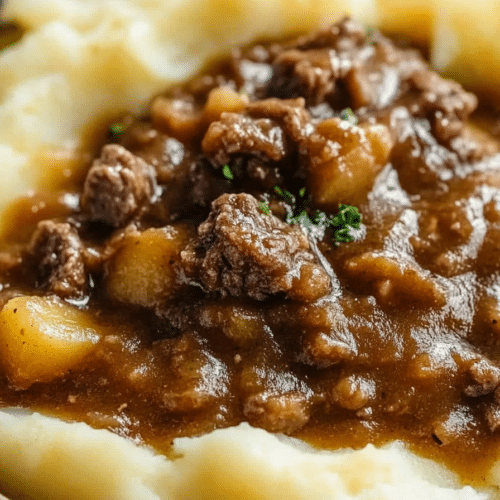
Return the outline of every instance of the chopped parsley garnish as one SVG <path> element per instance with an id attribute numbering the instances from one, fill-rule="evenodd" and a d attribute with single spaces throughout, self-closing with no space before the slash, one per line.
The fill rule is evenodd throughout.
<path id="1" fill-rule="evenodd" d="M 227 164 L 225 164 L 222 169 L 222 172 L 225 178 L 229 180 L 233 180 L 234 179 L 234 175 L 230 168 Z"/>
<path id="2" fill-rule="evenodd" d="M 349 234 L 349 228 L 359 229 L 362 219 L 362 217 L 357 208 L 346 204 L 340 204 L 338 214 L 329 219 L 330 225 L 336 228 L 334 235 L 334 239 L 338 242 L 349 242 L 353 241 L 353 237 Z"/>
<path id="3" fill-rule="evenodd" d="M 290 224 L 298 224 L 304 227 L 309 231 L 315 228 L 324 228 L 331 227 L 334 229 L 333 238 L 336 242 L 352 242 L 353 238 L 350 233 L 350 228 L 355 229 L 359 229 L 363 218 L 356 207 L 344 204 L 340 204 L 338 213 L 333 216 L 328 216 L 325 212 L 317 210 L 311 215 L 308 210 L 304 198 L 307 189 L 304 187 L 299 190 L 299 197 L 303 199 L 301 205 L 297 206 L 295 196 L 288 191 L 284 190 L 278 186 L 274 186 L 274 192 L 283 198 L 289 205 L 288 212 L 285 221 Z M 268 203 L 259 202 L 259 205 L 263 213 L 270 216 L 270 209 Z"/>
<path id="4" fill-rule="evenodd" d="M 314 228 L 322 230 L 328 227 L 334 228 L 333 239 L 337 242 L 352 242 L 353 238 L 350 233 L 350 228 L 359 229 L 362 219 L 362 217 L 357 208 L 346 204 L 340 204 L 338 213 L 333 216 L 328 216 L 325 212 L 317 210 L 313 215 L 310 214 L 307 205 L 309 198 L 305 199 L 306 191 L 306 187 L 302 187 L 297 193 L 301 199 L 301 205 L 297 207 L 297 199 L 290 191 L 283 189 L 279 186 L 274 186 L 273 191 L 287 203 L 287 214 L 285 220 L 288 224 L 299 224 L 311 232 Z M 222 172 L 225 178 L 230 181 L 234 180 L 234 175 L 228 164 L 222 166 Z M 266 215 L 271 215 L 271 210 L 268 202 L 258 202 L 260 210 Z M 350 108 L 346 108 L 342 113 L 346 113 L 347 119 L 351 117 L 356 118 Z"/>
<path id="5" fill-rule="evenodd" d="M 376 31 L 376 29 L 372 26 L 367 26 L 365 29 L 366 39 L 366 43 L 369 44 L 373 43 L 375 39 Z"/>
<path id="6" fill-rule="evenodd" d="M 295 202 L 295 197 L 293 194 L 286 190 L 282 190 L 279 186 L 275 186 L 274 189 L 275 193 L 276 193 L 284 199 L 290 201 L 293 205 Z"/>
<path id="7" fill-rule="evenodd" d="M 357 125 L 358 121 L 358 119 L 351 108 L 346 108 L 340 112 L 340 118 L 343 120 L 347 121 L 353 125 Z"/>
<path id="8" fill-rule="evenodd" d="M 264 202 L 259 202 L 259 206 L 262 212 L 266 215 L 270 215 L 271 211 L 270 210 L 269 204 Z"/>
<path id="9" fill-rule="evenodd" d="M 110 126 L 108 130 L 108 134 L 111 139 L 112 140 L 116 141 L 120 140 L 122 136 L 125 129 L 125 125 L 120 123 L 115 123 L 111 125 Z"/>

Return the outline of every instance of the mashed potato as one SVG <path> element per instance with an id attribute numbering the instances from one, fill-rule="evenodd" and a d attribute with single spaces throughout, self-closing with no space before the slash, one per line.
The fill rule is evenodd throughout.
<path id="1" fill-rule="evenodd" d="M 41 158 L 58 167 L 71 165 L 71 160 L 83 151 L 82 131 L 97 116 L 108 116 L 125 111 L 139 112 L 151 95 L 195 72 L 209 57 L 225 52 L 230 46 L 264 36 L 283 36 L 313 28 L 338 17 L 338 13 L 349 12 L 364 21 L 423 40 L 431 39 L 435 65 L 472 85 L 482 80 L 488 90 L 494 89 L 500 68 L 500 24 L 491 24 L 491 20 L 500 18 L 493 1 L 473 4 L 468 0 L 431 2 L 427 0 L 361 0 L 7 0 L 2 18 L 18 22 L 27 31 L 20 42 L 0 54 L 0 162 L 9 181 L 0 183 L 0 206 L 45 182 L 48 174 L 37 167 Z M 316 452 L 292 440 L 285 440 L 245 425 L 192 439 L 176 440 L 173 461 L 104 430 L 96 431 L 83 424 L 69 424 L 37 415 L 13 415 L 0 411 L 0 482 L 12 496 L 17 492 L 34 499 L 180 500 L 373 499 L 484 499 L 497 497 L 500 484 L 500 464 L 494 467 L 488 480 L 495 490 L 479 492 L 460 484 L 454 475 L 432 462 L 418 459 L 397 443 L 378 450 L 371 446 L 359 451 Z M 473 26 L 462 23 L 465 11 Z"/>
<path id="2" fill-rule="evenodd" d="M 110 500 L 295 500 L 394 499 L 487 500 L 489 494 L 474 491 L 471 487 L 460 487 L 454 475 L 432 462 L 414 457 L 398 442 L 378 450 L 370 445 L 360 451 L 317 452 L 289 438 L 285 442 L 270 433 L 242 424 L 235 428 L 220 430 L 196 439 L 183 438 L 175 441 L 173 452 L 177 459 L 170 461 L 152 451 L 103 430 L 94 430 L 81 423 L 65 423 L 38 415 L 15 416 L 0 412 L 0 441 L 2 445 L 0 481 L 35 498 L 75 500 L 103 499 Z M 38 446 L 32 446 L 35 438 Z"/>

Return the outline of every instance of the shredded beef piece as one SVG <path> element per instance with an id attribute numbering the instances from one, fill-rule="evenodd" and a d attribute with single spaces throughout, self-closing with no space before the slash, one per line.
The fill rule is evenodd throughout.
<path id="1" fill-rule="evenodd" d="M 82 207 L 88 214 L 91 220 L 103 222 L 114 227 L 119 227 L 125 225 L 147 201 L 152 199 L 156 192 L 155 169 L 148 164 L 119 145 L 114 144 L 103 147 L 100 159 L 95 160 L 87 175 L 84 186 L 82 201 Z"/>
<path id="2" fill-rule="evenodd" d="M 475 95 L 464 90 L 461 85 L 451 80 L 444 79 L 434 72 L 428 69 L 423 69 L 413 73 L 409 79 L 411 86 L 421 94 L 420 99 L 421 106 L 425 116 L 429 119 L 433 127 L 433 131 L 436 137 L 442 142 L 446 142 L 460 134 L 469 116 L 477 107 L 477 99 Z"/>
<path id="3" fill-rule="evenodd" d="M 289 298 L 309 302 L 329 293 L 331 287 L 330 278 L 311 251 L 307 238 L 298 227 L 286 224 L 274 216 L 263 214 L 256 199 L 247 194 L 224 194 L 212 203 L 212 211 L 207 219 L 198 229 L 199 238 L 180 255 L 188 274 L 197 274 L 202 283 L 209 291 L 236 296 L 245 295 L 258 300 L 262 300 L 272 294 L 284 292 Z"/>
<path id="4" fill-rule="evenodd" d="M 358 410 L 368 404 L 371 400 L 375 399 L 376 393 L 376 385 L 374 381 L 366 378 L 354 375 L 349 375 L 351 376 L 342 377 L 333 388 L 332 395 L 333 400 L 340 406 L 349 410 Z"/>
<path id="5" fill-rule="evenodd" d="M 487 408 L 485 414 L 489 429 L 493 432 L 497 431 L 500 426 L 500 406 L 496 404 L 492 404 L 491 406 Z"/>
<path id="6" fill-rule="evenodd" d="M 425 190 L 434 189 L 445 190 L 446 183 L 452 179 L 459 160 L 456 154 L 438 143 L 432 134 L 428 122 L 424 120 L 414 120 L 405 108 L 395 108 L 391 114 L 391 125 L 397 140 L 392 150 L 391 159 L 394 166 L 398 172 L 400 184 L 409 194 L 416 194 Z"/>
<path id="7" fill-rule="evenodd" d="M 411 50 L 402 51 L 384 37 L 377 35 L 373 43 L 368 42 L 362 25 L 346 17 L 341 22 L 310 36 L 300 38 L 292 44 L 276 45 L 270 50 L 273 73 L 267 85 L 267 96 L 287 99 L 304 97 L 308 106 L 328 105 L 337 110 L 348 107 L 365 112 L 385 108 L 394 103 L 406 104 L 412 115 L 429 119 L 438 142 L 447 143 L 460 134 L 470 114 L 477 107 L 477 98 L 472 94 L 467 92 L 457 83 L 443 78 L 429 68 L 419 53 Z"/>
<path id="8" fill-rule="evenodd" d="M 273 76 L 269 84 L 269 95 L 290 98 L 298 96 L 305 96 L 309 105 L 316 105 L 323 101 L 327 95 L 331 94 L 335 89 L 335 82 L 339 75 L 331 63 L 330 54 L 324 50 L 310 50 L 306 52 L 295 49 L 283 51 L 275 60 L 273 66 Z"/>
<path id="9" fill-rule="evenodd" d="M 280 161 L 286 154 L 286 149 L 283 131 L 274 121 L 267 118 L 253 119 L 237 113 L 222 113 L 220 120 L 212 123 L 204 137 L 202 143 L 203 152 L 221 165 L 230 161 L 230 155 L 244 153 L 256 155 L 265 160 Z"/>
<path id="10" fill-rule="evenodd" d="M 297 143 L 301 141 L 307 134 L 307 124 L 311 129 L 310 116 L 305 107 L 305 99 L 301 98 L 284 100 L 275 98 L 271 98 L 258 101 L 251 103 L 247 106 L 247 111 L 252 117 L 261 118 L 270 118 L 278 122 L 290 140 Z"/>
<path id="11" fill-rule="evenodd" d="M 273 61 L 273 75 L 268 84 L 268 92 L 269 96 L 288 98 L 303 96 L 309 105 L 315 105 L 327 100 L 333 99 L 335 93 L 344 93 L 339 82 L 348 75 L 353 66 L 353 61 L 358 55 L 366 40 L 364 30 L 360 24 L 346 18 L 341 22 L 311 36 L 302 37 L 294 44 L 276 51 L 276 56 Z"/>
<path id="12" fill-rule="evenodd" d="M 421 94 L 420 100 L 423 111 L 433 125 L 433 132 L 439 140 L 445 142 L 460 134 L 466 121 L 471 113 L 476 109 L 477 103 L 477 99 L 475 95 L 465 91 L 461 85 L 451 80 L 447 80 L 441 77 L 436 73 L 426 68 L 419 71 L 414 72 L 409 79 L 410 85 Z"/>
<path id="13" fill-rule="evenodd" d="M 82 296 L 86 281 L 83 258 L 83 248 L 82 243 L 75 229 L 69 223 L 56 223 L 50 220 L 46 220 L 39 223 L 30 243 L 30 252 L 34 257 L 37 267 L 39 285 L 51 292 L 56 294 L 63 298 L 73 298 Z"/>
<path id="14" fill-rule="evenodd" d="M 464 392 L 467 396 L 474 397 L 482 396 L 493 392 L 500 384 L 500 369 L 492 361 L 482 355 L 480 358 L 471 363 L 468 369 L 470 375 L 473 381 L 473 383 L 465 388 Z"/>
<path id="15" fill-rule="evenodd" d="M 360 23 L 348 17 L 346 17 L 339 22 L 311 34 L 299 38 L 294 45 L 301 50 L 305 50 L 327 48 L 331 48 L 340 51 L 346 51 L 355 49 L 363 46 L 367 43 L 366 35 L 366 31 Z"/>

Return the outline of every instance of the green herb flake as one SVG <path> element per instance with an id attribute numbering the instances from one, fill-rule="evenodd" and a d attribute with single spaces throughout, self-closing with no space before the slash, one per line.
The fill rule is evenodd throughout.
<path id="1" fill-rule="evenodd" d="M 338 214 L 330 218 L 330 222 L 331 226 L 335 227 L 334 238 L 336 242 L 349 242 L 353 241 L 353 237 L 349 233 L 350 228 L 359 229 L 362 221 L 362 217 L 357 208 L 346 204 L 340 204 Z"/>
<path id="2" fill-rule="evenodd" d="M 269 215 L 271 214 L 269 205 L 268 204 L 268 203 L 263 202 L 259 202 L 259 206 L 261 210 L 265 215 Z"/>
<path id="3" fill-rule="evenodd" d="M 282 190 L 279 186 L 275 186 L 274 189 L 275 193 L 282 197 L 285 200 L 287 200 L 293 204 L 295 203 L 295 196 L 290 192 L 286 190 Z"/>
<path id="4" fill-rule="evenodd" d="M 343 228 L 336 230 L 334 234 L 334 237 L 337 242 L 351 242 L 353 241 L 353 237 L 349 234 L 349 228 L 347 227 L 343 227 Z"/>
<path id="5" fill-rule="evenodd" d="M 308 231 L 316 232 L 316 228 L 323 230 L 330 226 L 333 230 L 333 240 L 339 243 L 355 241 L 353 237 L 350 233 L 350 229 L 359 229 L 362 221 L 362 217 L 357 208 L 353 206 L 345 204 L 340 204 L 337 215 L 328 215 L 323 211 L 317 210 L 313 213 L 307 208 L 305 199 L 306 191 L 306 187 L 302 187 L 297 194 L 302 198 L 300 205 L 294 195 L 278 186 L 274 186 L 273 191 L 282 198 L 290 202 L 285 219 L 286 223 L 300 225 Z M 259 206 L 262 212 L 267 215 L 271 214 L 269 203 L 259 202 Z"/>
<path id="6" fill-rule="evenodd" d="M 343 120 L 347 121 L 352 125 L 357 125 L 358 121 L 358 119 L 351 108 L 346 108 L 340 112 L 340 118 Z"/>
<path id="7" fill-rule="evenodd" d="M 227 164 L 225 164 L 222 169 L 222 172 L 225 178 L 229 180 L 233 180 L 234 179 L 234 175 L 230 168 Z"/>
<path id="8" fill-rule="evenodd" d="M 111 139 L 116 141 L 120 140 L 123 133 L 125 129 L 125 125 L 124 125 L 120 123 L 115 123 L 109 126 L 108 133 Z"/>
<path id="9" fill-rule="evenodd" d="M 369 44 L 373 43 L 375 39 L 376 31 L 376 29 L 372 26 L 367 26 L 365 29 L 366 39 L 366 43 Z"/>

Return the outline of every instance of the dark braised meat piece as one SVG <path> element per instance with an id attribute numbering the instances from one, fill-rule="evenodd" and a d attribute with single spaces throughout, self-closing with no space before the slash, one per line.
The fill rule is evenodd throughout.
<path id="1" fill-rule="evenodd" d="M 271 432 L 281 432 L 286 434 L 290 434 L 304 426 L 309 421 L 310 415 L 310 404 L 306 395 L 299 392 L 290 392 L 279 394 L 271 394 L 263 392 L 250 396 L 245 401 L 243 410 L 245 415 L 253 424 L 263 428 Z"/>
<path id="2" fill-rule="evenodd" d="M 398 172 L 400 184 L 409 194 L 415 194 L 432 189 L 446 190 L 446 183 L 452 179 L 459 162 L 458 156 L 453 152 L 438 143 L 431 131 L 429 123 L 424 120 L 413 120 L 407 110 L 403 108 L 396 108 L 391 114 L 391 124 L 397 138 L 391 157 L 392 163 Z"/>
<path id="3" fill-rule="evenodd" d="M 154 197 L 156 190 L 155 170 L 148 164 L 119 145 L 114 144 L 105 146 L 101 153 L 101 157 L 95 161 L 88 173 L 85 181 L 82 199 L 83 210 L 87 212 L 91 220 L 103 222 L 114 227 L 124 226 L 139 210 L 143 205 Z"/>
<path id="4" fill-rule="evenodd" d="M 63 298 L 75 298 L 83 295 L 86 279 L 82 254 L 83 248 L 81 241 L 75 229 L 68 223 L 56 223 L 50 220 L 46 220 L 39 223 L 30 243 L 30 251 L 34 258 L 37 268 L 39 285 L 49 291 Z"/>
<path id="5" fill-rule="evenodd" d="M 298 143 L 307 135 L 306 128 L 308 124 L 310 125 L 311 118 L 308 112 L 305 108 L 305 99 L 301 97 L 296 99 L 284 99 L 270 98 L 250 103 L 246 108 L 249 115 L 256 118 L 270 118 L 278 122 L 289 140 Z"/>
<path id="6" fill-rule="evenodd" d="M 221 165 L 230 161 L 230 155 L 243 153 L 257 155 L 263 160 L 280 161 L 286 154 L 285 141 L 283 131 L 274 121 L 268 118 L 254 119 L 235 113 L 223 113 L 220 120 L 211 124 L 202 142 L 203 153 L 213 158 Z"/>
<path id="7" fill-rule="evenodd" d="M 353 61 L 357 58 L 359 50 L 365 45 L 366 38 L 363 26 L 349 19 L 343 21 L 313 35 L 300 38 L 294 45 L 280 50 L 273 62 L 273 74 L 268 86 L 268 95 L 284 98 L 305 97 L 308 105 L 315 105 L 332 99 L 335 93 L 344 93 L 339 81 L 347 77 L 353 66 Z"/>
<path id="8" fill-rule="evenodd" d="M 412 74 L 409 81 L 413 89 L 417 90 L 421 94 L 420 103 L 425 116 L 428 118 L 432 125 L 434 134 L 441 142 L 446 142 L 458 135 L 462 132 L 464 124 L 468 119 L 470 114 L 477 108 L 477 99 L 475 95 L 464 90 L 461 85 L 451 80 L 444 79 L 434 72 L 428 69 L 423 69 Z"/>
<path id="9" fill-rule="evenodd" d="M 196 276 L 207 290 L 220 293 L 224 296 L 229 294 L 235 296 L 245 295 L 261 301 L 271 294 L 283 292 L 291 299 L 310 302 L 330 292 L 331 285 L 330 278 L 312 252 L 307 238 L 298 227 L 286 224 L 272 215 L 266 215 L 259 208 L 258 201 L 249 194 L 224 194 L 212 203 L 212 211 L 207 220 L 198 227 L 198 239 L 181 253 L 182 262 L 188 274 Z"/>

